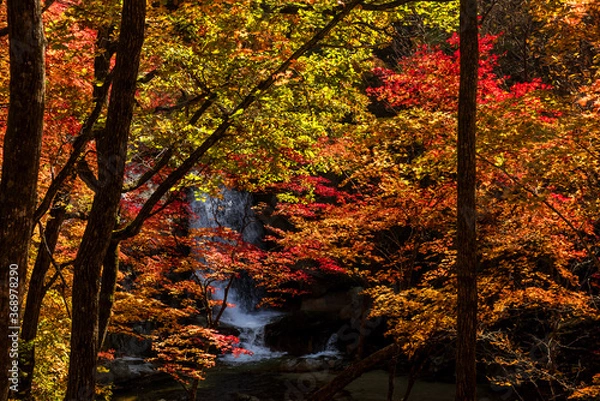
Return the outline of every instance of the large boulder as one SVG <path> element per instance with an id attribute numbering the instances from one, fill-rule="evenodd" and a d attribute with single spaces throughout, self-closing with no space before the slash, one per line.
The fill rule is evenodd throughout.
<path id="1" fill-rule="evenodd" d="M 98 374 L 97 378 L 99 383 L 122 383 L 143 378 L 144 377 L 157 374 L 157 372 L 152 364 L 146 362 L 143 358 L 127 357 L 121 357 L 104 363 L 102 368 Z"/>
<path id="2" fill-rule="evenodd" d="M 326 293 L 318 297 L 314 297 L 304 298 L 299 306 L 300 311 L 310 314 L 320 314 L 329 315 L 332 319 L 348 320 L 361 318 L 362 313 L 366 312 L 364 302 L 365 300 L 363 295 L 361 295 L 363 288 L 359 287 L 353 287 L 343 291 L 338 291 Z"/>
<path id="3" fill-rule="evenodd" d="M 342 310 L 352 303 L 352 297 L 348 290 L 348 292 L 339 292 L 326 294 L 318 298 L 313 298 L 303 299 L 300 307 L 300 311 L 308 313 L 315 313 L 328 314 L 334 317 L 339 318 Z"/>
<path id="4" fill-rule="evenodd" d="M 265 329 L 265 345 L 275 351 L 285 352 L 293 356 L 300 356 L 318 352 L 324 350 L 330 338 L 343 323 L 340 319 L 331 319 L 331 314 L 327 313 L 300 311 L 297 311 L 278 320 L 267 325 Z"/>
<path id="5" fill-rule="evenodd" d="M 324 351 L 333 335 L 337 333 L 344 342 L 351 338 L 358 337 L 359 328 L 363 313 L 367 313 L 360 287 L 355 287 L 342 291 L 329 292 L 317 297 L 307 297 L 303 298 L 297 310 L 275 322 L 267 325 L 265 332 L 265 344 L 274 350 L 286 352 L 294 357 Z"/>
<path id="6" fill-rule="evenodd" d="M 144 339 L 143 336 L 149 334 L 152 329 L 151 324 L 147 323 L 140 323 L 132 328 L 132 334 L 126 333 L 117 333 L 109 332 L 106 337 L 103 347 L 104 350 L 114 350 L 115 356 L 125 356 L 142 358 L 151 356 L 152 342 L 148 339 Z"/>

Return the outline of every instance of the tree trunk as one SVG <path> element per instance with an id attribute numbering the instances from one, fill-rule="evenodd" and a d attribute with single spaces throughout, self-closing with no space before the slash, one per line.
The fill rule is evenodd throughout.
<path id="1" fill-rule="evenodd" d="M 396 344 L 392 344 L 372 354 L 366 358 L 347 367 L 341 374 L 337 376 L 330 382 L 318 390 L 306 399 L 313 401 L 330 401 L 336 393 L 340 391 L 363 374 L 371 369 L 377 364 L 394 357 L 399 352 L 399 348 Z"/>
<path id="2" fill-rule="evenodd" d="M 7 13 L 10 48 L 10 101 L 3 147 L 2 176 L 0 184 L 0 370 L 0 401 L 8 399 L 9 389 L 18 391 L 18 380 L 7 374 L 17 360 L 15 354 L 10 355 L 13 342 L 9 340 L 8 334 L 18 334 L 19 318 L 19 306 L 23 297 L 31 235 L 34 225 L 33 216 L 35 208 L 37 184 L 43 125 L 45 78 L 45 47 L 40 4 L 39 0 L 8 0 L 7 5 Z"/>
<path id="3" fill-rule="evenodd" d="M 457 236 L 456 240 L 457 254 L 457 318 L 456 401 L 476 401 L 476 358 L 477 302 L 477 266 L 478 262 L 476 236 L 476 119 L 478 64 L 479 57 L 478 48 L 477 0 L 460 0 L 460 87 L 459 94 L 457 159 L 458 157 L 457 176 Z"/>
<path id="4" fill-rule="evenodd" d="M 194 379 L 189 389 L 188 390 L 188 401 L 196 401 L 197 397 L 197 392 L 199 385 L 199 381 L 198 379 Z"/>
<path id="5" fill-rule="evenodd" d="M 393 397 L 395 388 L 395 380 L 397 368 L 398 358 L 398 354 L 395 354 L 392 358 L 390 362 L 389 370 L 388 375 L 388 389 L 386 401 L 393 401 Z"/>
<path id="6" fill-rule="evenodd" d="M 119 265 L 118 255 L 119 243 L 118 241 L 111 241 L 104 259 L 102 273 L 99 301 L 99 311 L 98 350 L 101 350 L 106 336 L 109 322 L 114 301 L 114 295 L 116 288 Z"/>
<path id="7" fill-rule="evenodd" d="M 96 140 L 99 172 L 98 183 L 99 189 L 94 199 L 85 231 L 74 264 L 73 293 L 73 310 L 69 375 L 65 401 L 90 401 L 94 400 L 96 365 L 98 348 L 99 288 L 101 267 L 110 244 L 120 201 L 129 133 L 132 116 L 141 49 L 144 38 L 145 10 L 146 0 L 124 0 L 123 5 L 120 36 L 105 130 Z"/>
<path id="8" fill-rule="evenodd" d="M 21 339 L 24 347 L 20 352 L 21 367 L 21 376 L 19 394 L 20 399 L 31 399 L 32 378 L 35 365 L 35 341 L 37 334 L 38 324 L 43 300 L 48 288 L 44 282 L 52 260 L 51 255 L 54 251 L 59 235 L 61 226 L 65 219 L 68 201 L 66 194 L 58 196 L 54 206 L 50 213 L 50 218 L 47 222 L 44 237 L 39 246 L 35 263 L 29 283 L 26 302 L 23 317 Z"/>
<path id="9" fill-rule="evenodd" d="M 23 317 L 21 338 L 23 345 L 20 355 L 21 365 L 20 387 L 18 395 L 20 399 L 31 400 L 31 393 L 33 374 L 35 367 L 35 340 L 37 336 L 39 319 L 42 303 L 48 289 L 45 283 L 46 276 L 51 264 L 51 255 L 54 251 L 60 232 L 60 228 L 66 217 L 66 208 L 69 202 L 69 188 L 71 184 L 65 182 L 71 174 L 66 172 L 64 181 L 57 176 L 51 185 L 62 185 L 53 201 L 53 206 L 44 232 L 45 241 L 40 244 L 28 287 L 27 296 Z M 94 113 L 100 114 L 101 105 L 106 101 L 106 89 L 102 87 L 108 76 L 111 57 L 114 53 L 113 45 L 110 41 L 111 28 L 101 28 L 98 32 L 96 44 L 97 50 L 94 65 L 95 80 L 97 84 L 94 88 L 94 101 L 98 110 Z M 93 125 L 98 116 L 91 118 L 89 124 Z M 76 155 L 81 153 L 74 149 Z M 46 213 L 41 211 L 38 216 Z M 65 171 L 70 170 L 68 166 Z"/>
<path id="10" fill-rule="evenodd" d="M 426 354 L 428 356 L 419 357 L 417 356 L 413 356 L 413 360 L 411 366 L 408 377 L 406 389 L 402 398 L 402 401 L 408 401 L 413 388 L 417 378 L 425 364 L 426 359 L 430 356 Z M 425 348 L 424 352 L 427 353 L 427 348 Z"/>

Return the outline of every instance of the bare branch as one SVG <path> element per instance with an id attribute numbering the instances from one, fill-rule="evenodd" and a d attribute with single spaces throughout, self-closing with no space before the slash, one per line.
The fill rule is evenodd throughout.
<path id="1" fill-rule="evenodd" d="M 411 3 L 417 0 L 396 0 L 391 2 L 383 3 L 362 3 L 362 9 L 370 11 L 382 11 L 391 10 L 405 4 Z M 427 2 L 452 2 L 456 0 L 427 0 Z"/>
<path id="2" fill-rule="evenodd" d="M 149 82 L 158 75 L 158 71 L 157 69 L 153 69 L 142 77 L 138 79 L 138 83 L 140 83 L 144 84 Z"/>
<path id="3" fill-rule="evenodd" d="M 86 185 L 96 194 L 98 190 L 98 182 L 96 177 L 90 168 L 88 164 L 85 159 L 80 159 L 77 165 L 77 174 Z"/>
<path id="4" fill-rule="evenodd" d="M 201 117 L 210 107 L 214 102 L 217 98 L 216 94 L 212 93 L 205 101 L 195 113 L 189 121 L 190 125 L 195 125 Z"/>
<path id="5" fill-rule="evenodd" d="M 44 230 L 42 224 L 38 221 L 40 236 L 44 246 L 44 250 L 45 250 L 51 263 L 55 267 L 56 273 L 50 281 L 44 288 L 45 293 L 50 287 L 56 279 L 57 275 L 60 278 L 64 288 L 68 286 L 65 278 L 62 272 L 62 267 L 56 261 L 53 256 L 53 253 L 50 248 L 47 242 Z M 61 291 L 61 296 L 63 300 L 68 317 L 71 318 L 71 314 L 69 306 L 65 295 L 63 291 Z"/>
<path id="6" fill-rule="evenodd" d="M 154 167 L 142 175 L 134 185 L 126 187 L 122 189 L 122 193 L 130 192 L 139 188 L 147 182 L 165 166 L 167 165 L 174 153 L 171 148 L 166 148 L 162 153 L 161 157 L 156 163 Z"/>
<path id="7" fill-rule="evenodd" d="M 158 106 L 155 108 L 155 112 L 170 112 L 188 107 L 194 104 L 198 103 L 207 97 L 208 93 L 203 93 L 199 95 L 189 98 L 184 93 L 182 97 L 178 100 L 176 104 L 171 106 Z"/>
<path id="8" fill-rule="evenodd" d="M 87 144 L 93 138 L 93 128 L 100 115 L 107 97 L 110 84 L 112 80 L 112 72 L 101 88 L 100 95 L 96 102 L 95 107 L 87 118 L 81 129 L 79 136 L 75 138 L 73 145 L 73 150 L 68 160 L 65 165 L 52 182 L 42 201 L 36 210 L 33 218 L 38 221 L 47 211 L 54 197 L 58 192 L 63 183 L 71 174 L 82 152 Z"/>

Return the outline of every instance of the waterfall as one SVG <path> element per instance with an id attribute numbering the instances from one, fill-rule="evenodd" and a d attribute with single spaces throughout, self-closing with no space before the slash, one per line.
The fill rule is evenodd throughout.
<path id="1" fill-rule="evenodd" d="M 263 233 L 263 229 L 252 209 L 252 200 L 250 194 L 223 188 L 220 198 L 211 196 L 194 191 L 194 200 L 192 203 L 192 209 L 196 216 L 196 220 L 192 222 L 192 227 L 197 228 L 209 228 L 226 227 L 237 231 L 242 234 L 244 241 L 256 245 L 260 244 Z"/>
<path id="2" fill-rule="evenodd" d="M 342 354 L 337 345 L 338 341 L 338 336 L 336 332 L 330 336 L 323 350 L 315 353 L 302 356 L 302 358 L 324 358 L 322 357 L 331 358 L 342 358 Z"/>
<path id="3" fill-rule="evenodd" d="M 264 331 L 266 325 L 281 316 L 280 313 L 264 310 L 258 311 L 253 308 L 260 299 L 260 295 L 252 285 L 249 279 L 242 279 L 232 285 L 227 295 L 227 302 L 234 305 L 226 308 L 220 318 L 221 323 L 239 330 L 240 347 L 251 352 L 251 354 L 243 354 L 236 357 L 230 354 L 220 358 L 229 363 L 255 362 L 259 360 L 277 357 L 284 354 L 272 351 L 264 345 Z M 219 198 L 197 193 L 191 206 L 196 218 L 192 223 L 192 228 L 213 228 L 224 227 L 232 229 L 240 233 L 245 242 L 259 246 L 263 235 L 263 228 L 252 209 L 252 200 L 249 194 L 224 188 Z M 227 283 L 223 282 L 212 283 L 215 287 L 214 300 L 222 300 Z M 211 267 L 207 265 L 205 270 L 210 271 Z M 203 272 L 197 272 L 201 276 Z"/>
<path id="4" fill-rule="evenodd" d="M 242 354 L 237 357 L 231 354 L 226 355 L 221 358 L 224 362 L 233 363 L 253 362 L 282 356 L 285 353 L 271 351 L 265 344 L 264 339 L 265 328 L 267 324 L 280 317 L 280 313 L 272 311 L 249 311 L 242 307 L 227 308 L 221 318 L 221 322 L 234 327 L 239 330 L 240 346 L 245 349 L 251 351 L 252 354 Z M 235 291 L 228 296 L 232 297 L 231 302 L 236 304 L 236 297 L 237 293 Z"/>

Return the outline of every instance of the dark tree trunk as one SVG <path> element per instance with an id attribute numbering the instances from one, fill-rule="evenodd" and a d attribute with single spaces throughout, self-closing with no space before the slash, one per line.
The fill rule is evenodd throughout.
<path id="1" fill-rule="evenodd" d="M 330 382 L 318 390 L 306 399 L 313 401 L 329 401 L 333 399 L 333 396 L 359 377 L 364 373 L 372 369 L 374 366 L 391 358 L 398 354 L 399 348 L 396 344 L 392 344 L 372 354 L 364 359 L 353 364 L 346 368 L 342 373 L 337 376 Z"/>
<path id="2" fill-rule="evenodd" d="M 66 194 L 57 196 L 44 232 L 44 238 L 40 243 L 29 283 L 25 308 L 23 316 L 21 340 L 23 344 L 23 348 L 20 353 L 21 367 L 21 377 L 19 393 L 19 399 L 31 399 L 32 378 L 35 365 L 35 346 L 34 341 L 37 335 L 38 324 L 43 300 L 49 287 L 44 282 L 52 261 L 52 254 L 56 246 L 62 224 L 65 220 L 68 198 Z"/>
<path id="3" fill-rule="evenodd" d="M 398 354 L 397 354 L 392 357 L 390 363 L 388 375 L 388 389 L 386 401 L 393 401 L 394 392 L 395 388 L 395 380 L 397 368 L 398 360 Z"/>
<path id="4" fill-rule="evenodd" d="M 9 356 L 10 346 L 8 335 L 19 330 L 11 328 L 19 326 L 19 314 L 9 315 L 9 302 L 20 302 L 23 298 L 31 233 L 34 225 L 33 216 L 36 203 L 36 194 L 43 125 L 45 80 L 44 37 L 39 0 L 8 0 L 7 5 L 8 30 L 10 46 L 10 102 L 3 148 L 2 177 L 0 186 L 0 401 L 7 400 L 10 386 L 17 385 L 11 389 L 19 389 L 16 381 L 10 382 L 7 373 L 14 359 Z M 12 265 L 12 271 L 18 274 L 18 283 L 12 281 L 13 287 L 9 286 L 9 273 Z M 17 312 L 18 307 L 14 307 L 10 312 Z M 17 276 L 11 275 L 10 279 L 14 280 Z"/>
<path id="5" fill-rule="evenodd" d="M 73 310 L 69 375 L 65 401 L 90 401 L 94 400 L 96 365 L 98 348 L 99 294 L 101 267 L 110 244 L 123 185 L 123 178 L 129 133 L 132 116 L 141 49 L 144 38 L 145 10 L 146 0 L 124 0 L 118 49 L 106 125 L 103 133 L 96 139 L 99 175 L 98 180 L 99 191 L 96 193 L 85 231 L 74 264 L 73 293 Z"/>
<path id="6" fill-rule="evenodd" d="M 407 385 L 405 392 L 403 396 L 402 401 L 408 401 L 413 388 L 416 381 L 416 375 L 411 374 L 408 378 Z"/>
<path id="7" fill-rule="evenodd" d="M 21 366 L 21 373 L 20 386 L 18 395 L 20 399 L 31 400 L 32 377 L 35 366 L 35 345 L 34 341 L 37 335 L 39 319 L 42 303 L 49 287 L 45 284 L 46 276 L 51 264 L 51 255 L 54 251 L 60 231 L 61 226 L 66 216 L 66 208 L 69 202 L 68 193 L 71 184 L 66 182 L 73 174 L 67 164 L 52 184 L 63 189 L 58 190 L 56 197 L 52 195 L 49 199 L 53 199 L 53 207 L 44 231 L 45 239 L 39 246 L 35 263 L 28 286 L 27 298 L 23 318 L 21 339 L 24 344 L 20 354 Z M 110 59 L 114 53 L 114 46 L 110 40 L 111 28 L 101 28 L 98 32 L 96 41 L 97 47 L 94 66 L 95 80 L 99 86 L 94 87 L 94 101 L 96 105 L 95 110 L 86 125 L 93 125 L 106 99 L 106 89 L 103 85 L 109 73 Z M 43 203 L 36 212 L 39 217 L 45 213 Z M 71 157 L 77 158 L 81 150 L 75 150 Z M 85 141 L 80 141 L 79 149 L 83 148 Z"/>
<path id="8" fill-rule="evenodd" d="M 188 392 L 187 396 L 188 400 L 189 401 L 196 401 L 197 397 L 197 392 L 199 385 L 199 381 L 198 379 L 194 379 L 189 389 L 187 390 Z"/>
<path id="9" fill-rule="evenodd" d="M 476 356 L 475 352 L 477 323 L 477 266 L 478 262 L 476 236 L 476 108 L 477 104 L 478 50 L 477 0 L 460 0 L 460 80 L 458 122 L 457 213 L 457 236 L 456 240 L 457 254 L 457 287 L 458 291 L 457 308 L 457 318 L 456 401 L 476 401 Z"/>
<path id="10" fill-rule="evenodd" d="M 99 311 L 98 350 L 101 350 L 105 339 L 114 301 L 114 294 L 116 289 L 118 270 L 119 266 L 118 253 L 119 245 L 118 241 L 111 241 L 104 259 L 102 272 L 101 285 L 99 299 Z"/>

